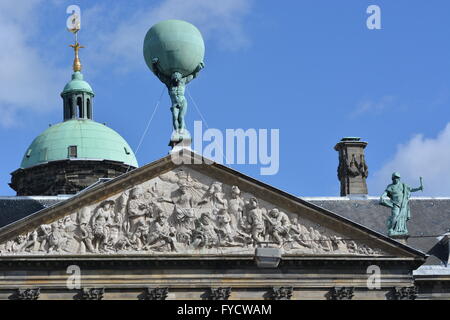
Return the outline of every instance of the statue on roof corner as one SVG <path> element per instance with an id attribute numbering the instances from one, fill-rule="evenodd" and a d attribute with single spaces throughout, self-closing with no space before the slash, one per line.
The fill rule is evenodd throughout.
<path id="1" fill-rule="evenodd" d="M 380 204 L 387 207 L 391 208 L 391 215 L 388 219 L 387 224 L 389 236 L 408 236 L 407 222 L 410 218 L 409 200 L 411 192 L 423 191 L 422 177 L 420 177 L 420 187 L 416 188 L 412 188 L 406 184 L 400 181 L 401 175 L 397 172 L 392 173 L 392 184 L 388 185 L 385 191 L 380 198 Z"/>
<path id="2" fill-rule="evenodd" d="M 190 145 L 191 138 L 185 123 L 185 116 L 187 109 L 187 102 L 185 96 L 185 88 L 188 83 L 193 80 L 204 67 L 204 61 L 203 63 L 205 48 L 203 39 L 199 30 L 194 26 L 187 22 L 179 20 L 166 20 L 158 23 L 150 28 L 145 37 L 143 49 L 144 58 L 149 68 L 161 82 L 167 86 L 172 105 L 170 109 L 172 113 L 173 132 L 171 138 L 170 144 L 172 147 L 179 142 L 187 140 Z"/>

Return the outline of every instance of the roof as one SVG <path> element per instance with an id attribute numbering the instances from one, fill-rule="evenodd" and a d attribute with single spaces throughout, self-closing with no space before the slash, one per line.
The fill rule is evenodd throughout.
<path id="1" fill-rule="evenodd" d="M 61 95 L 71 92 L 86 92 L 92 95 L 94 95 L 92 88 L 89 84 L 89 83 L 83 80 L 83 76 L 81 72 L 77 71 L 72 74 L 72 80 L 68 82 L 65 86 Z"/>
<path id="2" fill-rule="evenodd" d="M 450 198 L 437 198 L 413 197 L 410 201 L 411 219 L 408 223 L 409 234 L 408 245 L 427 253 L 438 241 L 437 236 L 448 232 L 450 228 Z M 303 199 L 321 207 L 331 211 L 383 234 L 387 234 L 386 222 L 390 214 L 390 209 L 379 205 L 379 197 L 369 197 L 365 199 L 353 199 L 346 197 L 331 197 L 323 198 L 305 197 Z M 427 264 L 440 264 L 440 262 L 436 257 L 430 256 L 427 260 Z"/>
<path id="3" fill-rule="evenodd" d="M 77 154 L 76 159 L 101 160 L 109 160 L 121 162 L 134 167 L 138 166 L 136 158 L 131 148 L 125 140 L 115 131 L 107 126 L 88 119 L 73 119 L 56 124 L 50 127 L 37 137 L 33 141 L 26 151 L 21 164 L 21 168 L 26 168 L 51 161 L 63 160 L 69 158 L 69 154 L 68 150 L 69 146 L 77 146 Z"/>
<path id="4" fill-rule="evenodd" d="M 423 265 L 418 268 L 418 269 L 413 271 L 414 276 L 429 276 L 444 275 L 449 276 L 450 274 L 450 266 L 444 267 L 446 266 L 434 265 Z"/>
<path id="5" fill-rule="evenodd" d="M 71 196 L 32 196 L 28 197 L 20 196 L 13 196 L 9 197 L 0 197 L 0 227 L 4 226 L 22 218 L 23 218 L 43 209 L 50 207 L 56 204 L 69 198 Z"/>

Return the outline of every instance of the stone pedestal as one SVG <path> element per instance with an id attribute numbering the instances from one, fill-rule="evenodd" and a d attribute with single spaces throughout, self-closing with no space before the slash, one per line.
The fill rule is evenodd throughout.
<path id="1" fill-rule="evenodd" d="M 175 141 L 171 140 L 168 145 L 172 148 L 169 153 L 176 153 L 183 149 L 188 149 L 186 150 L 192 151 L 191 147 L 191 143 L 192 141 L 190 137 L 189 138 L 185 138 L 180 141 Z"/>
<path id="2" fill-rule="evenodd" d="M 394 239 L 399 242 L 403 244 L 407 245 L 407 241 L 409 237 L 409 235 L 391 235 L 390 238 Z"/>

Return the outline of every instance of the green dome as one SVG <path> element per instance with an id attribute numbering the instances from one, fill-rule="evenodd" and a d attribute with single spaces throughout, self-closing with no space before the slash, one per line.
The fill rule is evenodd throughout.
<path id="1" fill-rule="evenodd" d="M 50 127 L 35 139 L 27 150 L 24 156 L 21 164 L 21 168 L 25 168 L 52 161 L 69 159 L 69 146 L 76 146 L 76 159 L 103 160 L 107 160 L 118 161 L 134 167 L 138 166 L 136 158 L 132 150 L 126 141 L 116 132 L 110 128 L 104 125 L 88 119 L 75 119 L 56 124 Z"/>
<path id="2" fill-rule="evenodd" d="M 71 92 L 86 92 L 91 94 L 94 95 L 94 93 L 91 87 L 88 82 L 84 81 L 82 73 L 77 71 L 72 74 L 72 80 L 66 84 L 62 93 L 63 94 Z"/>
<path id="3" fill-rule="evenodd" d="M 187 22 L 179 20 L 165 20 L 154 25 L 146 34 L 143 47 L 144 59 L 151 70 L 152 61 L 155 57 L 159 59 L 159 68 L 166 76 L 170 76 L 176 71 L 181 73 L 185 76 L 191 74 L 200 63 L 203 62 L 205 49 L 203 38 L 199 30 L 193 25 Z"/>

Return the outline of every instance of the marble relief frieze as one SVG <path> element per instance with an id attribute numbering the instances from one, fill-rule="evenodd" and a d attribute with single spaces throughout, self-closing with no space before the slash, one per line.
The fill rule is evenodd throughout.
<path id="1" fill-rule="evenodd" d="M 240 190 L 239 186 L 220 182 L 187 167 L 181 167 L 168 172 L 97 203 L 83 207 L 51 223 L 41 225 L 36 229 L 21 235 L 0 245 L 0 255 L 34 255 L 145 254 L 149 255 L 166 254 L 253 254 L 255 247 L 262 244 L 282 248 L 284 253 L 300 254 L 361 255 L 381 255 L 380 251 L 306 219 L 296 212 L 288 212 L 248 193 Z"/>

